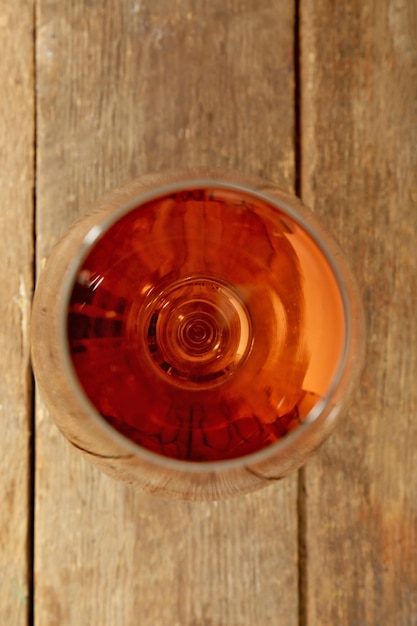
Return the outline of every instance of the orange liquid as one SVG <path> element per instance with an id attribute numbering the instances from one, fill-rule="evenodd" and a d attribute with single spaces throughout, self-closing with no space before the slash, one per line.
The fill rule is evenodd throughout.
<path id="1" fill-rule="evenodd" d="M 261 200 L 235 191 L 220 189 L 194 189 L 150 201 L 130 211 L 98 239 L 79 269 L 69 303 L 68 337 L 73 366 L 84 392 L 99 413 L 117 430 L 142 447 L 172 458 L 195 461 L 210 461 L 235 458 L 255 452 L 277 441 L 300 424 L 318 400 L 326 393 L 341 355 L 344 338 L 344 312 L 338 286 L 323 254 L 310 236 L 292 218 Z"/>

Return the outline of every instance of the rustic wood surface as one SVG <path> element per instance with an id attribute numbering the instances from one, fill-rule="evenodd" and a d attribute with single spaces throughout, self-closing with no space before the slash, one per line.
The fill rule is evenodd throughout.
<path id="1" fill-rule="evenodd" d="M 0 624 L 21 626 L 26 624 L 30 610 L 31 551 L 28 542 L 31 532 L 31 490 L 30 479 L 31 457 L 30 450 L 32 387 L 29 363 L 29 324 L 33 277 L 34 96 L 33 21 L 32 2 L 26 2 L 18 9 L 6 0 L 0 0 L 0 38 L 2 50 L 0 64 L 0 160 L 1 174 L 0 197 L 0 313 L 1 317 L 0 336 L 0 418 L 1 422 L 0 461 Z"/>
<path id="2" fill-rule="evenodd" d="M 103 192 L 127 178 L 149 171 L 197 164 L 234 167 L 273 178 L 290 190 L 294 183 L 294 78 L 293 53 L 294 11 L 293 4 L 254 0 L 218 0 L 208 3 L 164 0 L 140 2 L 89 0 L 60 3 L 38 1 L 37 35 L 38 135 L 37 152 L 37 250 L 39 267 L 61 232 Z M 297 546 L 297 476 L 249 497 L 216 503 L 192 504 L 165 501 L 134 492 L 96 472 L 63 439 L 39 401 L 37 427 L 35 562 L 35 624 L 49 625 L 205 626 L 279 623 L 290 626 L 298 623 Z M 275 54 L 269 53 L 273 41 Z"/>
<path id="3" fill-rule="evenodd" d="M 367 361 L 358 400 L 341 428 L 303 472 L 305 493 L 304 516 L 306 551 L 304 619 L 307 625 L 329 624 L 415 626 L 417 622 L 417 481 L 416 477 L 417 419 L 417 251 L 417 10 L 414 2 L 353 1 L 336 3 L 316 0 L 302 4 L 301 20 L 302 52 L 302 189 L 304 200 L 323 216 L 351 258 L 366 307 L 367 335 Z"/>
<path id="4" fill-rule="evenodd" d="M 272 623 L 281 626 L 417 626 L 417 482 L 413 463 L 417 446 L 417 328 L 415 311 L 417 294 L 417 166 L 417 35 L 415 4 L 410 0 L 327 2 L 323 0 L 214 0 L 203 4 L 187 0 L 86 0 L 10 3 L 0 0 L 1 61 L 0 144 L 2 175 L 0 214 L 1 259 L 0 414 L 3 421 L 0 462 L 0 624 L 23 626 L 265 626 Z M 367 362 L 358 397 L 344 423 L 299 476 L 293 476 L 251 496 L 215 503 L 170 502 L 134 492 L 99 473 L 64 441 L 38 396 L 36 402 L 34 512 L 31 506 L 31 382 L 28 370 L 28 324 L 34 258 L 33 185 L 36 170 L 36 272 L 61 234 L 103 192 L 140 173 L 189 165 L 227 166 L 271 178 L 289 190 L 297 188 L 335 234 L 353 263 L 365 302 L 367 322 Z M 34 151 L 35 100 L 37 132 Z"/>

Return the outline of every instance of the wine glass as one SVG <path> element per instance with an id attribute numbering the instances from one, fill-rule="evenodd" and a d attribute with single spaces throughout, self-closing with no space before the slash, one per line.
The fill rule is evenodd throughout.
<path id="1" fill-rule="evenodd" d="M 239 173 L 205 168 L 144 176 L 128 183 L 101 199 L 86 216 L 76 222 L 54 249 L 37 284 L 32 314 L 32 358 L 36 379 L 44 399 L 63 434 L 97 466 L 114 477 L 159 495 L 189 499 L 215 499 L 258 489 L 300 467 L 332 431 L 358 381 L 363 357 L 363 314 L 355 282 L 338 247 L 302 202 L 269 182 Z"/>

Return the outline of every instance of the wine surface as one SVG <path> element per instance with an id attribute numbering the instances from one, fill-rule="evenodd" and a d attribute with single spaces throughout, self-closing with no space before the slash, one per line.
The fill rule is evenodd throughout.
<path id="1" fill-rule="evenodd" d="M 68 311 L 68 340 L 73 367 L 84 392 L 99 413 L 119 432 L 144 448 L 172 458 L 193 461 L 228 460 L 255 452 L 277 441 L 300 424 L 318 400 L 326 394 L 340 359 L 344 342 L 345 324 L 341 294 L 328 262 L 313 239 L 292 217 L 257 197 L 227 188 L 191 189 L 158 198 L 132 209 L 101 235 L 82 262 L 73 285 Z"/>

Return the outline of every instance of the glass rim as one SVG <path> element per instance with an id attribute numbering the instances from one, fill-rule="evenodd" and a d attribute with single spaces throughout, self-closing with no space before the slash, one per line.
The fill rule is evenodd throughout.
<path id="1" fill-rule="evenodd" d="M 293 208 L 288 203 L 274 195 L 274 188 L 279 194 L 280 186 L 271 187 L 272 193 L 261 191 L 243 183 L 209 177 L 195 176 L 187 170 L 183 179 L 155 185 L 116 207 L 112 213 L 90 228 L 84 237 L 77 254 L 70 262 L 64 275 L 59 308 L 59 321 L 58 332 L 65 373 L 79 404 L 85 412 L 104 433 L 132 454 L 150 463 L 167 469 L 197 473 L 226 471 L 244 466 L 258 464 L 274 458 L 301 439 L 324 411 L 328 407 L 342 380 L 351 347 L 352 335 L 352 314 L 343 274 L 330 249 L 319 233 Z M 191 187 L 195 189 L 212 188 L 222 189 L 244 194 L 261 200 L 273 210 L 279 210 L 288 215 L 308 234 L 320 250 L 329 266 L 336 281 L 342 303 L 344 318 L 344 334 L 343 345 L 338 362 L 326 391 L 308 413 L 300 425 L 277 441 L 266 446 L 255 452 L 234 458 L 210 461 L 192 461 L 172 458 L 152 451 L 134 442 L 110 425 L 94 406 L 87 396 L 75 371 L 70 354 L 67 328 L 68 308 L 77 273 L 83 262 L 103 234 L 131 211 L 149 202 L 172 193 L 176 193 Z M 309 210 L 295 194 L 294 196 L 306 210 Z M 258 178 L 259 182 L 269 183 Z M 331 410 L 327 419 L 331 419 Z"/>

